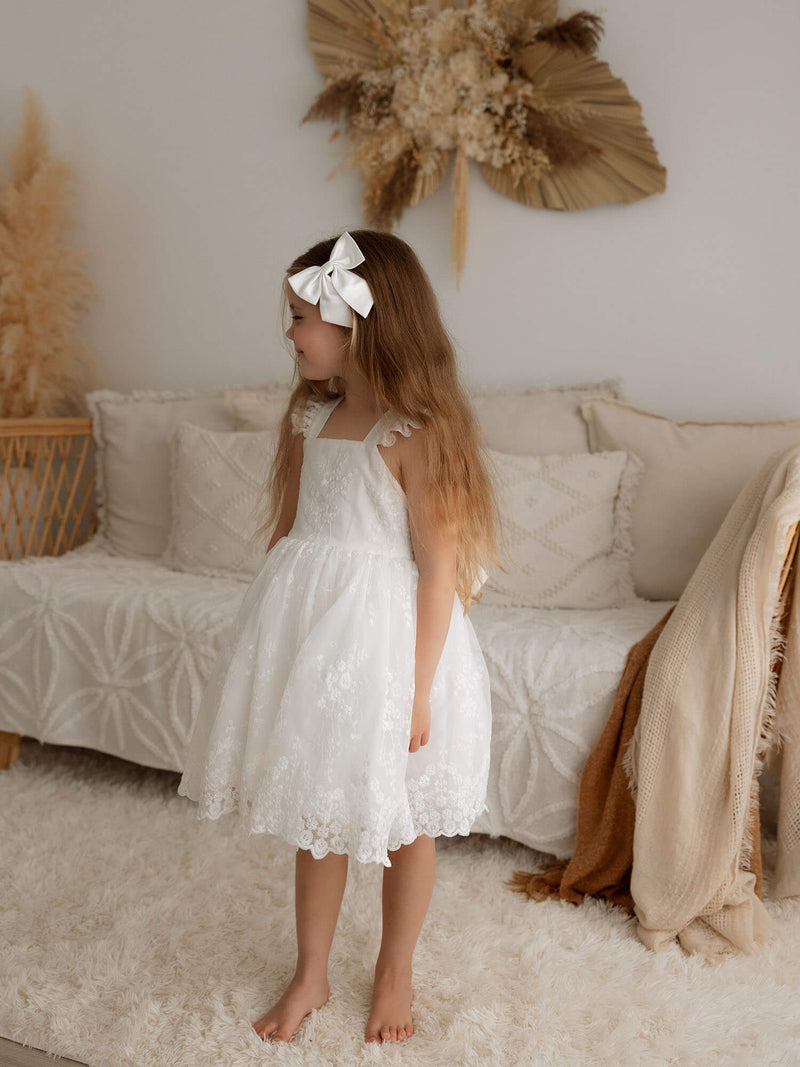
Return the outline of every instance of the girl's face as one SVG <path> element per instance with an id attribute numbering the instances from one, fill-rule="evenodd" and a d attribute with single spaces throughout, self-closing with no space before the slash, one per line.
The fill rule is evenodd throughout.
<path id="1" fill-rule="evenodd" d="M 324 381 L 336 375 L 341 375 L 351 331 L 337 324 L 327 322 L 321 319 L 318 305 L 313 305 L 298 296 L 287 286 L 287 294 L 292 320 L 286 335 L 293 343 L 297 357 L 300 374 L 307 380 Z"/>

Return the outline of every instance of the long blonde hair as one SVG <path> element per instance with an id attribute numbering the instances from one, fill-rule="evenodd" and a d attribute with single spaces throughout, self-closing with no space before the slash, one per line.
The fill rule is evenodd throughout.
<path id="1" fill-rule="evenodd" d="M 483 434 L 458 376 L 454 348 L 441 320 L 437 300 L 427 275 L 410 245 L 391 233 L 365 229 L 350 231 L 366 260 L 353 270 L 367 280 L 375 303 L 365 320 L 356 315 L 345 357 L 345 371 L 352 366 L 369 382 L 377 409 L 392 410 L 421 422 L 423 428 L 430 514 L 454 534 L 457 548 L 456 588 L 466 612 L 473 601 L 471 590 L 480 567 L 499 562 L 496 543 L 500 528 L 500 514 L 493 486 L 481 453 Z M 258 533 L 271 532 L 279 516 L 287 483 L 293 441 L 292 413 L 303 411 L 310 393 L 325 400 L 345 395 L 346 381 L 338 375 L 323 383 L 301 379 L 294 385 L 279 430 L 279 438 L 266 489 L 269 501 L 266 519 Z M 286 269 L 287 277 L 308 267 L 326 264 L 338 237 L 331 237 L 313 246 Z"/>

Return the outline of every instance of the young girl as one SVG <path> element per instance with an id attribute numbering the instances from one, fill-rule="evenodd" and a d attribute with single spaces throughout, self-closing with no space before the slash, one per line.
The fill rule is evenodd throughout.
<path id="1" fill-rule="evenodd" d="M 436 836 L 466 835 L 485 806 L 490 750 L 491 721 L 489 675 L 467 611 L 486 575 L 479 561 L 496 560 L 497 505 L 479 447 L 479 428 L 457 378 L 456 361 L 427 276 L 410 246 L 392 234 L 363 230 L 322 241 L 290 264 L 285 294 L 292 312 L 289 330 L 300 374 L 282 423 L 270 480 L 271 508 L 262 531 L 273 530 L 262 569 L 246 593 L 203 695 L 178 792 L 199 802 L 198 818 L 248 810 L 250 833 L 272 832 L 296 846 L 297 970 L 283 995 L 253 1026 L 262 1039 L 290 1040 L 305 1016 L 328 1000 L 327 964 L 351 859 L 383 863 L 383 928 L 365 1040 L 399 1042 L 412 1035 L 412 957 L 433 889 Z"/>

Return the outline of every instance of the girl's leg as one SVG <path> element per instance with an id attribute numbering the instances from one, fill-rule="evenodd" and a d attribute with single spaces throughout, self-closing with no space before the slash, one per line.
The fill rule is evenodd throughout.
<path id="1" fill-rule="evenodd" d="M 411 1003 L 413 996 L 411 985 L 413 952 L 431 899 L 435 876 L 435 839 L 422 835 L 413 842 L 391 853 L 392 867 L 383 871 L 383 926 L 381 947 L 376 965 L 371 1012 L 365 1032 L 366 1041 L 401 1041 L 413 1034 Z"/>
<path id="2" fill-rule="evenodd" d="M 328 999 L 327 965 L 346 882 L 348 856 L 329 853 L 317 861 L 307 850 L 298 849 L 296 854 L 295 905 L 297 936 L 297 962 L 295 974 L 283 995 L 273 1007 L 253 1025 L 260 1038 L 288 1041 L 297 1030 L 302 1020 L 312 1009 L 321 1007 Z"/>

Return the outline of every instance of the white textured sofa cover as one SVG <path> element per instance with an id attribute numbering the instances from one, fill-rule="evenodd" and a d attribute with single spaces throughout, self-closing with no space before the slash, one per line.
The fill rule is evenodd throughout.
<path id="1" fill-rule="evenodd" d="M 0 564 L 0 728 L 47 742 L 92 748 L 148 766 L 180 771 L 184 747 L 217 651 L 247 587 L 247 582 L 178 572 L 151 561 L 111 555 L 96 540 L 63 556 Z M 641 601 L 629 607 L 600 610 L 528 609 L 474 605 L 469 613 L 488 665 L 492 689 L 493 731 L 488 806 L 474 830 L 507 837 L 561 858 L 572 854 L 577 814 L 577 786 L 583 765 L 609 714 L 628 649 L 664 614 L 670 603 Z"/>

